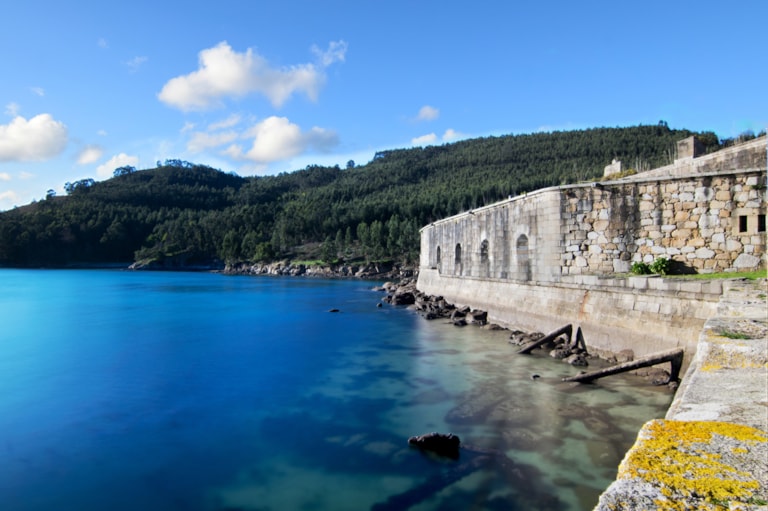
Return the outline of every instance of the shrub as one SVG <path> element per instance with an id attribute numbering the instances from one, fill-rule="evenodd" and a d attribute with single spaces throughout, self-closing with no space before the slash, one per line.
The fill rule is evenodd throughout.
<path id="1" fill-rule="evenodd" d="M 650 271 L 656 274 L 663 275 L 668 275 L 670 268 L 670 260 L 664 257 L 660 257 L 653 262 L 649 267 Z"/>
<path id="2" fill-rule="evenodd" d="M 631 273 L 638 275 L 646 275 L 651 273 L 651 269 L 650 269 L 649 265 L 643 262 L 634 262 L 631 267 Z"/>

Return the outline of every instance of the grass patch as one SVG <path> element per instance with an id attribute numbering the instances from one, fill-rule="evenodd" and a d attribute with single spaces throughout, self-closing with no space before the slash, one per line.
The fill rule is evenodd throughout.
<path id="1" fill-rule="evenodd" d="M 740 332 L 731 331 L 729 330 L 725 330 L 721 332 L 720 331 L 719 335 L 730 339 L 743 340 L 752 338 L 748 335 Z"/>
<path id="2" fill-rule="evenodd" d="M 764 270 L 755 270 L 757 271 L 739 272 L 727 272 L 719 273 L 697 274 L 675 275 L 666 275 L 665 278 L 702 280 L 733 279 L 739 278 L 742 279 L 755 280 L 763 278 L 768 278 L 768 273 Z"/>

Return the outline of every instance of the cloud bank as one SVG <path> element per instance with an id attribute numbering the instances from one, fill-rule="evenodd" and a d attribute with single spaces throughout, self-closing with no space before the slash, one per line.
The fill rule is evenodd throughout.
<path id="1" fill-rule="evenodd" d="M 338 135 L 332 131 L 317 127 L 304 131 L 296 124 L 283 117 L 271 116 L 256 124 L 242 134 L 240 138 L 250 140 L 250 147 L 246 152 L 240 144 L 231 144 L 223 153 L 237 160 L 246 160 L 260 164 L 266 164 L 292 158 L 308 150 L 316 150 L 320 152 L 326 152 L 338 145 Z"/>
<path id="2" fill-rule="evenodd" d="M 325 78 L 324 69 L 335 62 L 344 60 L 347 47 L 345 41 L 331 42 L 326 52 L 313 47 L 318 62 L 302 64 L 281 68 L 272 67 L 265 58 L 249 48 L 243 53 L 237 53 L 226 41 L 199 52 L 199 69 L 193 72 L 173 78 L 166 83 L 158 94 L 159 100 L 182 111 L 210 109 L 221 105 L 223 98 L 237 98 L 252 94 L 263 94 L 275 108 L 280 108 L 293 94 L 302 93 L 315 102 Z"/>
<path id="3" fill-rule="evenodd" d="M 8 125 L 0 125 L 0 161 L 43 161 L 58 155 L 65 149 L 68 141 L 68 134 L 66 126 L 62 122 L 54 120 L 50 114 L 40 114 L 28 120 L 21 116 L 16 116 Z"/>

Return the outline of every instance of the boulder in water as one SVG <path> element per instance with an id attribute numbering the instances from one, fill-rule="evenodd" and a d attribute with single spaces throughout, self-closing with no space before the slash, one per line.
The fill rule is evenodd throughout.
<path id="1" fill-rule="evenodd" d="M 434 432 L 421 435 L 413 436 L 408 439 L 408 444 L 422 450 L 432 452 L 440 456 L 456 459 L 459 457 L 460 439 L 458 436 L 451 433 L 445 434 Z"/>

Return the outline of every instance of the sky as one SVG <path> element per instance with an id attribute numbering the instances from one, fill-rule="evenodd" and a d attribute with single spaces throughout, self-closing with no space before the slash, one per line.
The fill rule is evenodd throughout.
<path id="1" fill-rule="evenodd" d="M 737 4 L 704 0 L 694 3 L 671 0 L 636 2 L 561 1 L 515 2 L 509 0 L 468 2 L 332 0 L 181 2 L 175 0 L 115 2 L 8 1 L 2 10 L 0 43 L 0 211 L 43 199 L 50 189 L 62 196 L 65 183 L 87 178 L 108 179 L 117 167 L 152 168 L 167 159 L 180 159 L 247 176 L 288 172 L 314 165 L 366 164 L 380 150 L 444 144 L 467 138 L 608 126 L 668 123 L 669 127 L 714 132 L 722 138 L 734 137 L 749 129 L 757 133 L 768 125 L 768 55 L 766 48 L 768 0 L 743 0 Z"/>

